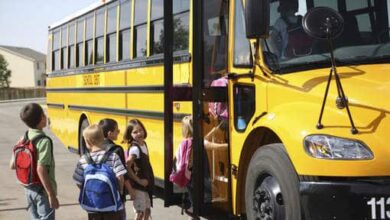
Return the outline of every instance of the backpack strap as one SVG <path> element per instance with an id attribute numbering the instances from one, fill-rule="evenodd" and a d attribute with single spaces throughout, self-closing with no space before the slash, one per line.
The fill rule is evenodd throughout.
<path id="1" fill-rule="evenodd" d="M 115 150 L 110 151 L 112 150 L 111 149 L 107 151 L 106 151 L 99 163 L 102 164 L 103 164 L 107 161 L 109 157 Z"/>
<path id="2" fill-rule="evenodd" d="M 37 142 L 43 138 L 47 138 L 48 139 L 50 143 L 51 151 L 52 160 L 54 160 L 54 148 L 52 139 L 48 136 L 44 134 L 40 134 L 38 135 L 37 135 L 33 138 L 29 141 L 31 141 L 33 146 L 36 148 L 36 144 L 39 143 Z M 29 140 L 28 135 L 28 131 L 26 131 L 25 135 L 24 140 Z"/>
<path id="3" fill-rule="evenodd" d="M 25 133 L 23 138 L 22 139 L 23 143 L 25 143 L 28 139 L 29 141 L 28 134 L 28 129 Z"/>
<path id="4" fill-rule="evenodd" d="M 109 144 L 108 146 L 108 150 L 106 150 L 112 153 L 117 153 L 115 154 L 120 155 L 118 153 L 120 149 L 118 149 L 120 148 L 116 146 L 118 145 L 113 144 Z"/>
<path id="5" fill-rule="evenodd" d="M 86 162 L 89 164 L 95 165 L 95 162 L 93 161 L 91 156 L 89 152 L 87 150 L 84 155 L 85 155 Z"/>

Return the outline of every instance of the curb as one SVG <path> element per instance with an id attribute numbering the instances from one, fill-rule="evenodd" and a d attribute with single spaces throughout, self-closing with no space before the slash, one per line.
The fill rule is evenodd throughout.
<path id="1" fill-rule="evenodd" d="M 0 100 L 0 104 L 7 103 L 23 102 L 44 102 L 46 101 L 46 97 L 41 97 L 43 98 L 35 98 L 21 99 L 5 100 Z"/>

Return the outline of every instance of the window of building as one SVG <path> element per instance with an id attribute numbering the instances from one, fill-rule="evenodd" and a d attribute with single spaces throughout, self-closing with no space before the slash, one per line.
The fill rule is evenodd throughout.
<path id="1" fill-rule="evenodd" d="M 105 12 L 105 8 L 98 10 L 96 14 L 96 37 L 95 44 L 96 42 L 95 49 L 95 62 L 96 64 L 103 63 L 104 59 L 104 33 L 105 17 L 104 19 Z"/>
<path id="2" fill-rule="evenodd" d="M 116 62 L 116 44 L 117 24 L 117 4 L 115 3 L 108 7 L 107 18 L 107 39 L 106 58 L 107 58 L 106 62 Z"/>
<path id="3" fill-rule="evenodd" d="M 68 57 L 68 68 L 74 68 L 75 66 L 75 45 L 74 47 L 75 41 L 75 25 L 73 21 L 69 26 L 69 38 Z"/>
<path id="4" fill-rule="evenodd" d="M 119 60 L 126 60 L 130 59 L 130 39 L 131 9 L 131 0 L 123 0 L 121 1 L 120 10 L 120 22 L 119 43 Z"/>
<path id="5" fill-rule="evenodd" d="M 84 26 L 84 18 L 83 18 L 79 20 L 78 20 L 77 24 L 76 43 L 77 41 L 76 50 L 76 67 L 82 66 L 84 65 L 83 60 L 83 44 Z"/>
<path id="6" fill-rule="evenodd" d="M 147 14 L 148 4 L 147 6 L 148 1 L 142 0 L 136 0 L 135 2 L 134 27 L 134 44 L 133 48 L 134 52 L 134 57 L 145 57 L 147 54 L 147 23 L 146 25 L 147 19 Z"/>

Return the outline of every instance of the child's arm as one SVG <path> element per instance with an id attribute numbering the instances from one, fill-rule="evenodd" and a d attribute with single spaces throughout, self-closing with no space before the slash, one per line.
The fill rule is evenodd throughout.
<path id="1" fill-rule="evenodd" d="M 13 170 L 15 169 L 15 162 L 14 164 L 15 160 L 14 154 L 12 154 L 11 157 L 9 164 L 9 168 Z"/>
<path id="2" fill-rule="evenodd" d="M 45 166 L 38 164 L 37 167 L 37 172 L 43 186 L 48 195 L 49 201 L 51 208 L 58 209 L 59 207 L 59 202 L 55 193 L 50 183 L 47 171 L 45 167 Z"/>
<path id="3" fill-rule="evenodd" d="M 148 181 L 146 179 L 142 179 L 138 178 L 131 168 L 136 158 L 136 155 L 131 154 L 126 162 L 127 168 L 130 178 L 134 180 L 137 183 L 141 185 L 146 187 L 148 185 Z"/>
<path id="4" fill-rule="evenodd" d="M 121 175 L 117 177 L 119 187 L 119 191 L 122 196 L 123 194 L 124 189 L 123 191 L 124 185 L 124 177 L 125 176 Z"/>
<path id="5" fill-rule="evenodd" d="M 124 185 L 127 190 L 127 191 L 132 199 L 135 198 L 135 192 L 132 186 L 131 185 L 129 180 L 124 180 Z"/>
<path id="6" fill-rule="evenodd" d="M 38 155 L 37 172 L 41 182 L 47 194 L 49 199 L 50 207 L 54 209 L 58 209 L 59 207 L 59 203 L 55 192 L 52 185 L 51 184 L 49 179 L 47 167 L 53 166 L 53 160 L 54 162 L 53 153 L 53 147 L 51 142 L 46 138 L 40 140 L 37 144 Z"/>
<path id="7" fill-rule="evenodd" d="M 204 140 L 204 145 L 205 149 L 213 149 L 211 150 L 225 149 L 229 146 L 228 145 L 227 143 L 219 143 L 211 142 L 207 140 Z"/>

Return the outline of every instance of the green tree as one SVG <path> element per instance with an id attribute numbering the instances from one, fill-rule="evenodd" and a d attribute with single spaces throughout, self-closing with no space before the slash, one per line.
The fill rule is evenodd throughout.
<path id="1" fill-rule="evenodd" d="M 1 54 L 0 55 L 0 88 L 8 88 L 10 84 L 11 70 L 8 70 L 7 68 L 8 64 L 7 62 Z"/>

